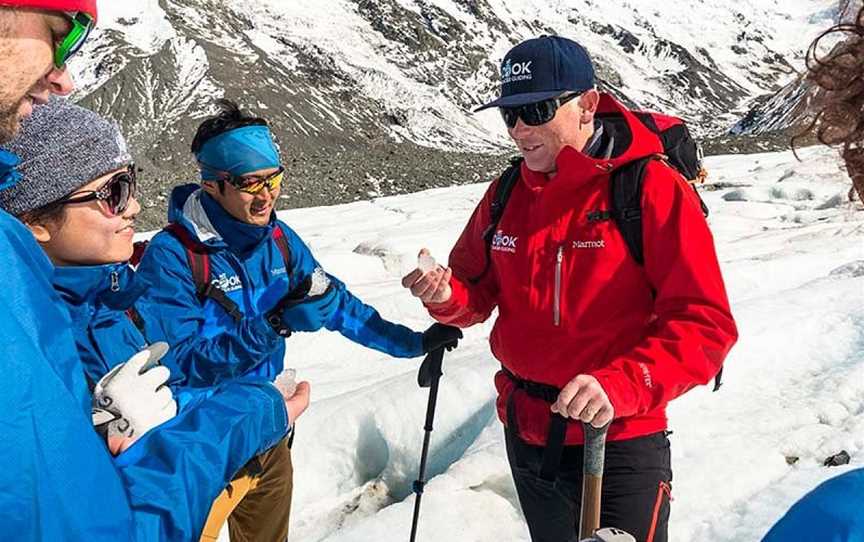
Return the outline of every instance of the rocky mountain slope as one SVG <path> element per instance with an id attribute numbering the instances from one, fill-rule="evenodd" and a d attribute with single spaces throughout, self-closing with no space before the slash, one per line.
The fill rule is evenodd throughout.
<path id="1" fill-rule="evenodd" d="M 686 116 L 701 136 L 723 135 L 756 98 L 779 91 L 793 78 L 808 41 L 836 15 L 835 0 L 750 0 L 731 3 L 720 0 L 690 0 L 674 3 L 657 0 L 620 1 L 578 0 L 559 2 L 532 0 L 263 0 L 241 3 L 218 0 L 144 0 L 133 2 L 100 1 L 100 29 L 72 67 L 80 87 L 73 98 L 121 122 L 143 170 L 145 220 L 155 225 L 164 215 L 165 198 L 174 184 L 196 179 L 188 148 L 194 129 L 217 97 L 229 97 L 271 120 L 290 175 L 281 206 L 301 206 L 364 198 L 486 179 L 500 169 L 510 148 L 496 111 L 470 115 L 471 109 L 496 93 L 498 62 L 509 47 L 523 39 L 545 33 L 566 35 L 583 43 L 594 56 L 601 85 L 631 104 Z"/>

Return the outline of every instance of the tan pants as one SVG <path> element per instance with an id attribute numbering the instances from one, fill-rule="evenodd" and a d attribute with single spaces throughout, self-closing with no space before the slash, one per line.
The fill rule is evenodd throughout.
<path id="1" fill-rule="evenodd" d="M 231 542 L 284 542 L 288 538 L 289 520 L 293 482 L 293 469 L 287 439 L 283 439 L 275 446 L 256 458 L 260 464 L 260 472 L 255 474 L 254 461 L 249 463 L 219 496 L 212 506 L 201 537 L 201 542 L 216 541 L 227 517 Z"/>

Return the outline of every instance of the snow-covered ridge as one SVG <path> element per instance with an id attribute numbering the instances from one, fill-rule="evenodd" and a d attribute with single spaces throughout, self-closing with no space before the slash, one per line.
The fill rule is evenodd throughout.
<path id="1" fill-rule="evenodd" d="M 791 79 L 809 40 L 833 20 L 837 0 L 685 0 L 681 2 L 573 0 L 558 2 L 535 0 L 366 0 L 229 2 L 225 0 L 153 0 L 130 2 L 101 0 L 100 26 L 70 67 L 80 86 L 72 98 L 120 122 L 141 171 L 143 221 L 153 225 L 163 217 L 170 187 L 195 178 L 188 145 L 201 118 L 211 111 L 214 98 L 229 97 L 269 120 L 289 168 L 280 206 L 319 205 L 488 179 L 500 171 L 513 147 L 495 110 L 472 114 L 472 109 L 498 92 L 498 62 L 509 48 L 522 39 L 553 32 L 583 41 L 595 58 L 600 85 L 632 105 L 683 115 L 698 136 L 725 133 L 745 112 L 754 98 L 775 92 Z"/>
<path id="2" fill-rule="evenodd" d="M 836 16 L 836 0 L 749 0 L 733 3 L 717 0 L 600 2 L 596 1 L 483 0 L 468 3 L 456 0 L 299 1 L 267 0 L 249 3 L 202 0 L 152 0 L 131 3 L 102 1 L 97 39 L 74 65 L 80 81 L 79 98 L 111 85 L 95 102 L 119 117 L 146 116 L 149 106 L 162 100 L 153 93 L 165 92 L 160 80 L 185 82 L 184 74 L 201 72 L 208 81 L 206 90 L 192 96 L 195 100 L 168 100 L 175 117 L 194 116 L 206 108 L 206 98 L 225 94 L 244 97 L 249 105 L 284 112 L 281 128 L 292 138 L 337 134 L 351 141 L 358 129 L 433 147 L 488 150 L 503 144 L 503 131 L 494 112 L 473 116 L 465 113 L 495 93 L 497 63 L 508 48 L 521 39 L 554 32 L 582 41 L 594 56 L 604 86 L 639 106 L 661 109 L 690 118 L 699 134 L 725 131 L 752 98 L 779 90 L 800 66 L 805 45 Z M 170 129 L 180 121 L 159 116 L 139 125 L 132 136 Z M 122 100 L 111 100 L 119 88 L 134 91 Z"/>

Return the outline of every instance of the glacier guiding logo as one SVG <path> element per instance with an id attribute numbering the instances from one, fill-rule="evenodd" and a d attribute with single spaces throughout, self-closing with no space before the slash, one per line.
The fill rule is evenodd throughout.
<path id="1" fill-rule="evenodd" d="M 508 59 L 506 63 L 502 66 L 501 73 L 501 78 L 504 79 L 509 78 L 512 72 L 511 63 L 511 59 Z"/>
<path id="2" fill-rule="evenodd" d="M 506 235 L 502 230 L 498 230 L 492 240 L 491 250 L 513 253 L 516 252 L 518 236 Z"/>
<path id="3" fill-rule="evenodd" d="M 534 77 L 531 71 L 531 65 L 534 61 L 520 62 L 513 63 L 511 59 L 507 59 L 506 63 L 502 65 L 501 72 L 501 83 L 506 84 L 519 81 L 530 80 Z"/>
<path id="4" fill-rule="evenodd" d="M 242 289 L 243 287 L 242 281 L 240 280 L 239 276 L 235 275 L 228 277 L 225 273 L 221 273 L 218 277 L 213 279 L 211 283 L 226 293 Z"/>

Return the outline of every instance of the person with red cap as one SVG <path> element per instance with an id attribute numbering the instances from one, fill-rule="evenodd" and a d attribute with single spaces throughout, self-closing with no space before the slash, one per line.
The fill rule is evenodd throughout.
<path id="1" fill-rule="evenodd" d="M 58 261 L 51 262 L 24 225 L 5 211 L 0 211 L 0 264 L 4 271 L 4 287 L 0 289 L 0 374 L 0 411 L 4 412 L 0 426 L 0 530 L 2 537 L 22 541 L 185 541 L 198 539 L 213 500 L 244 464 L 285 437 L 289 424 L 308 405 L 308 396 L 288 399 L 267 381 L 234 381 L 201 393 L 193 405 L 174 395 L 164 383 L 167 369 L 157 364 L 165 346 L 153 345 L 136 354 L 97 382 L 88 382 L 76 345 L 70 314 L 51 284 Z M 20 201 L 46 197 L 87 172 L 56 167 L 58 157 L 74 157 L 80 169 L 95 165 L 79 161 L 90 149 L 75 151 L 95 135 L 80 114 L 73 118 L 47 114 L 28 120 L 34 105 L 47 102 L 51 94 L 68 94 L 74 87 L 65 69 L 66 60 L 82 46 L 97 17 L 96 0 L 53 0 L 12 2 L 0 0 L 0 140 L 10 146 L 0 152 L 0 194 L 19 197 L 42 178 L 47 182 Z M 95 191 L 74 206 L 108 214 L 132 193 L 128 190 Z M 108 137 L 118 156 L 127 156 L 119 137 Z M 122 452 L 114 459 L 109 452 L 113 434 Z M 108 442 L 96 432 L 94 424 L 107 428 Z M 51 156 L 40 167 L 38 156 Z M 26 133 L 16 136 L 23 121 Z M 226 424 L 226 408 L 233 420 Z M 8 149 L 24 153 L 21 158 Z"/>
<path id="2" fill-rule="evenodd" d="M 402 280 L 438 322 L 463 328 L 486 320 L 498 309 L 490 340 L 492 351 L 503 367 L 496 376 L 498 414 L 505 426 L 505 443 L 517 493 L 533 542 L 575 542 L 581 500 L 584 423 L 601 429 L 609 423 L 602 494 L 601 526 L 624 529 L 641 542 L 666 542 L 672 475 L 666 413 L 667 402 L 716 376 L 737 335 L 712 240 L 698 196 L 679 171 L 671 167 L 664 144 L 648 122 L 665 116 L 645 114 L 643 120 L 608 94 L 596 91 L 594 70 L 588 53 L 580 44 L 556 35 L 527 40 L 510 50 L 501 64 L 501 97 L 483 107 L 497 107 L 522 158 L 489 187 L 450 254 L 449 268 L 416 269 Z M 502 208 L 499 188 L 509 181 L 509 202 Z M 633 163 L 641 167 L 642 177 L 623 177 Z M 633 194 L 638 186 L 642 196 L 618 199 L 615 195 Z M 631 181 L 623 191 L 611 182 Z M 629 225 L 640 220 L 636 238 Z M 699 163 L 694 143 L 692 157 Z"/>
<path id="3" fill-rule="evenodd" d="M 73 83 L 66 69 L 66 60 L 80 49 L 97 19 L 97 0 L 0 0 L 0 97 L 0 142 L 8 141 L 15 134 L 22 119 L 31 114 L 34 104 L 45 104 L 51 94 L 68 95 L 73 89 Z"/>

